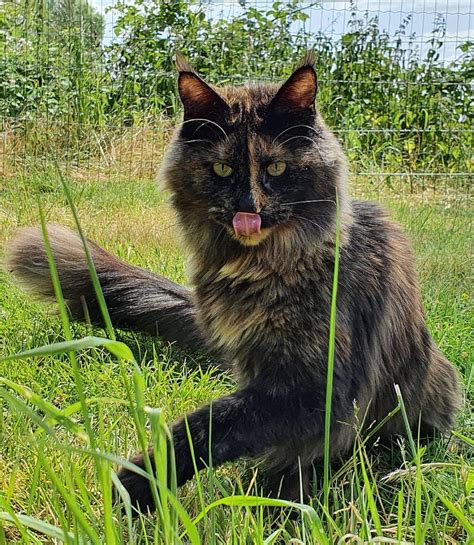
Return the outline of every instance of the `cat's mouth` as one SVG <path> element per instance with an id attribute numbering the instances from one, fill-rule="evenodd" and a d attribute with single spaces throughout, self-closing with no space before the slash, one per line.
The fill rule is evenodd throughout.
<path id="1" fill-rule="evenodd" d="M 219 224 L 224 226 L 230 235 L 240 243 L 245 246 L 255 246 L 267 238 L 274 228 L 283 221 L 288 219 L 288 211 L 285 210 L 285 214 L 281 214 L 269 213 L 269 211 L 265 211 L 261 213 L 249 212 L 231 212 L 220 209 L 210 209 L 210 217 Z"/>
<path id="2" fill-rule="evenodd" d="M 253 246 L 258 244 L 269 235 L 270 229 L 268 228 L 262 228 L 262 219 L 259 213 L 236 212 L 233 217 L 232 224 L 235 238 L 242 244 L 248 246 Z"/>

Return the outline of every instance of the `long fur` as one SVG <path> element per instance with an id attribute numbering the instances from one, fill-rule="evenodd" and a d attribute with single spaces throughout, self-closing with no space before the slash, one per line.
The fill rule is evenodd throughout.
<path id="1" fill-rule="evenodd" d="M 113 325 L 138 330 L 161 336 L 165 340 L 178 343 L 182 347 L 195 350 L 204 348 L 205 343 L 195 324 L 195 310 L 192 291 L 163 277 L 125 263 L 89 240 L 88 244 Z M 90 319 L 92 323 L 102 325 L 103 321 L 90 277 L 84 249 L 81 239 L 75 232 L 59 225 L 49 224 L 47 230 L 64 297 L 73 318 L 79 320 Z M 6 268 L 25 289 L 44 299 L 54 299 L 54 292 L 40 227 L 28 227 L 20 230 L 7 246 Z"/>

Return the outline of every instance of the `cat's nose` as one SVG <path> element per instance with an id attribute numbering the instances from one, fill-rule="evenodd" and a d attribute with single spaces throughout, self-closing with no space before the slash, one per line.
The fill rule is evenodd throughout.
<path id="1" fill-rule="evenodd" d="M 238 201 L 237 206 L 237 211 L 242 212 L 247 212 L 252 213 L 259 212 L 257 205 L 252 194 L 250 193 L 246 193 L 241 196 Z"/>

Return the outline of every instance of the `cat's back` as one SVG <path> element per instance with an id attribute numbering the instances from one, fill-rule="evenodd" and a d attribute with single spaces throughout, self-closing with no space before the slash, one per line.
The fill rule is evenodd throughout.
<path id="1" fill-rule="evenodd" d="M 354 279 L 354 277 L 364 277 L 368 280 L 375 279 L 379 282 L 388 281 L 392 274 L 396 276 L 392 280 L 408 276 L 413 276 L 413 280 L 416 284 L 415 262 L 410 243 L 407 236 L 400 225 L 390 217 L 388 211 L 376 202 L 353 200 L 352 205 L 352 213 L 353 221 L 350 227 L 347 242 L 341 250 L 344 272 Z"/>
<path id="2" fill-rule="evenodd" d="M 377 202 L 361 200 L 353 200 L 351 204 L 353 221 L 350 230 L 351 240 L 352 244 L 365 244 L 364 248 L 367 247 L 375 247 L 379 245 L 383 245 L 395 240 L 400 244 L 409 248 L 408 240 L 401 227 L 390 215 L 387 209 Z"/>
<path id="3" fill-rule="evenodd" d="M 423 322 L 423 317 L 414 256 L 407 236 L 400 225 L 390 217 L 389 213 L 378 203 L 354 200 L 352 204 L 353 221 L 350 227 L 346 242 L 341 249 L 341 261 L 339 274 L 340 284 L 339 296 L 341 305 L 347 309 L 353 309 L 356 313 L 365 312 L 373 315 L 374 319 L 381 315 L 393 317 L 396 321 Z"/>

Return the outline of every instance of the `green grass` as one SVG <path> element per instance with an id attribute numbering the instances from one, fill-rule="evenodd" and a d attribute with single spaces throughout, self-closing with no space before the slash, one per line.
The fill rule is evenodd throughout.
<path id="1" fill-rule="evenodd" d="M 429 328 L 441 348 L 463 376 L 466 404 L 456 428 L 460 444 L 448 447 L 441 439 L 419 448 L 417 438 L 388 447 L 367 448 L 362 440 L 355 446 L 353 456 L 332 468 L 328 492 L 329 512 L 325 512 L 321 470 L 312 509 L 259 498 L 253 477 L 258 468 L 248 461 L 205 472 L 181 489 L 164 495 L 164 471 L 157 486 L 162 496 L 160 515 L 132 521 L 121 517 L 110 498 L 111 469 L 151 438 L 162 453 L 164 423 L 234 389 L 231 376 L 218 371 L 207 358 L 190 355 L 150 337 L 116 331 L 116 339 L 130 347 L 133 357 L 121 346 L 83 340 L 87 346 L 71 356 L 72 344 L 62 353 L 0 362 L 0 543 L 167 543 L 239 544 L 306 543 L 466 543 L 473 514 L 469 501 L 474 482 L 468 442 L 471 437 L 473 326 L 470 210 L 465 201 L 457 203 L 384 195 L 387 206 L 406 229 L 414 245 Z M 182 283 L 185 279 L 183 260 L 174 237 L 174 217 L 152 182 L 112 182 L 71 182 L 71 190 L 85 234 L 129 262 L 154 270 Z M 103 330 L 73 323 L 66 326 L 52 306 L 33 302 L 4 275 L 0 276 L 0 355 L 5 356 L 68 340 L 68 326 L 73 339 L 108 336 Z M 39 224 L 38 199 L 48 220 L 73 226 L 73 217 L 57 177 L 34 176 L 0 181 L 0 243 L 8 239 L 19 225 Z M 81 406 L 78 384 L 86 403 Z"/>

